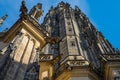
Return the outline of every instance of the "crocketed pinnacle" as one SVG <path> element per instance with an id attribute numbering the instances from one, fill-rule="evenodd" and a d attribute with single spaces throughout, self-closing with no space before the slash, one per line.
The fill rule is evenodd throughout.
<path id="1" fill-rule="evenodd" d="M 20 17 L 21 17 L 24 18 L 22 17 L 26 18 L 28 9 L 27 9 L 26 5 L 25 0 L 22 0 L 22 3 L 20 9 L 20 13 L 21 11 Z"/>
<path id="2" fill-rule="evenodd" d="M 7 14 L 3 16 L 0 20 L 0 27 L 1 27 L 3 23 L 8 16 Z"/>

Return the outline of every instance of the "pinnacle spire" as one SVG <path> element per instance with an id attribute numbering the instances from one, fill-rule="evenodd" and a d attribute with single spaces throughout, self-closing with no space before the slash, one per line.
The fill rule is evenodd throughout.
<path id="1" fill-rule="evenodd" d="M 1 27 L 3 23 L 8 16 L 7 14 L 3 16 L 0 20 L 0 27 Z"/>
<path id="2" fill-rule="evenodd" d="M 27 16 L 27 12 L 28 10 L 26 6 L 25 0 L 22 0 L 21 6 L 20 9 L 20 13 L 21 11 L 20 17 L 26 17 Z"/>

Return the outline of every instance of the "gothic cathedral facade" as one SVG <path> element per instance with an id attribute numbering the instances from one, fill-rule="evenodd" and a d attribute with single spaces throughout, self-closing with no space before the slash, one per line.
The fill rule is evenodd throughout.
<path id="1" fill-rule="evenodd" d="M 20 9 L 20 13 L 21 11 L 20 17 L 16 22 L 8 31 L 0 32 L 0 80 L 120 80 L 120 51 L 113 48 L 109 41 L 105 39 L 101 32 L 97 30 L 82 11 L 76 6 L 75 5 L 75 9 L 72 8 L 69 3 L 60 2 L 56 7 L 51 7 L 49 11 L 46 15 L 42 24 L 39 24 L 39 19 L 41 16 L 43 11 L 42 10 L 42 4 L 39 3 L 32 8 L 29 13 L 24 0 L 23 0 Z M 1 26 L 4 20 L 5 20 L 6 16 L 0 19 L 0 21 Z"/>

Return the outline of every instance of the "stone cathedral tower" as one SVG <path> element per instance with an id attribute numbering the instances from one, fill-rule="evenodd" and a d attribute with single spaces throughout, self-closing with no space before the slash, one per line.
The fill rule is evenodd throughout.
<path id="1" fill-rule="evenodd" d="M 27 13 L 27 8 L 25 4 L 25 1 L 22 1 L 22 4 L 20 10 L 21 12 L 20 17 L 12 27 L 6 32 L 1 32 L 0 35 L 0 80 L 120 80 L 120 51 L 113 48 L 109 41 L 105 39 L 101 32 L 99 32 L 89 20 L 83 12 L 76 6 L 75 5 L 75 9 L 71 8 L 69 3 L 60 2 L 56 7 L 51 7 L 49 11 L 46 15 L 42 24 L 40 25 L 38 22 L 42 13 L 42 4 L 39 3 L 33 7 L 29 13 Z"/>

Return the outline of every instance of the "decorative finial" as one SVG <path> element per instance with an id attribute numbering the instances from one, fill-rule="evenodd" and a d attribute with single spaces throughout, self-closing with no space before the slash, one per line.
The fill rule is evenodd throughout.
<path id="1" fill-rule="evenodd" d="M 54 8 L 55 7 L 51 6 L 50 10 L 53 10 Z"/>
<path id="2" fill-rule="evenodd" d="M 20 8 L 20 13 L 21 11 L 20 17 L 25 18 L 26 18 L 28 9 L 27 9 L 26 5 L 25 0 L 22 0 L 22 4 Z"/>
<path id="3" fill-rule="evenodd" d="M 1 18 L 0 21 L 0 27 L 1 27 L 3 23 L 8 16 L 7 14 Z"/>
<path id="4" fill-rule="evenodd" d="M 75 5 L 75 10 L 79 12 L 81 12 L 81 11 L 77 5 Z"/>

